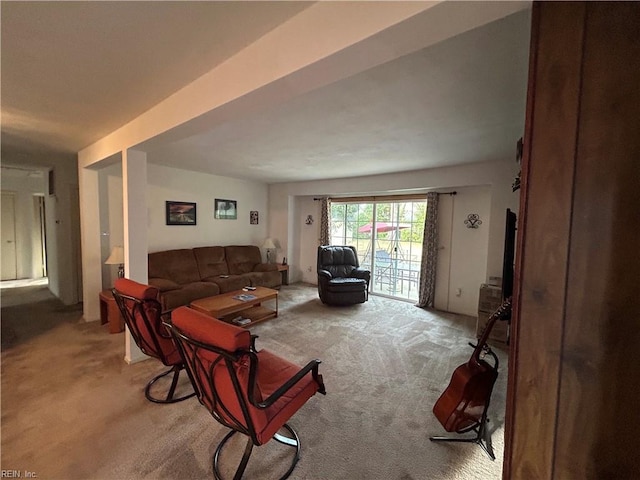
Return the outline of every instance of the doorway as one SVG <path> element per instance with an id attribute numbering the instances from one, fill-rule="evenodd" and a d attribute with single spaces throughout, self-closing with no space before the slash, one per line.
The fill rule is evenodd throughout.
<path id="1" fill-rule="evenodd" d="M 3 193 L 1 197 L 1 240 L 2 244 L 1 251 L 1 280 L 15 280 L 17 277 L 17 263 L 15 213 L 15 195 L 12 193 Z"/>
<path id="2" fill-rule="evenodd" d="M 46 241 L 45 205 L 44 196 L 40 195 L 33 196 L 34 204 L 34 227 L 32 235 L 33 263 L 33 278 L 47 277 L 47 264 Z"/>
<path id="3" fill-rule="evenodd" d="M 422 245 L 427 204 L 425 198 L 343 202 L 333 199 L 331 206 L 331 243 L 337 245 L 352 245 L 356 247 L 360 265 L 364 268 L 371 270 L 370 293 L 401 299 L 418 301 L 419 278 L 422 255 Z"/>

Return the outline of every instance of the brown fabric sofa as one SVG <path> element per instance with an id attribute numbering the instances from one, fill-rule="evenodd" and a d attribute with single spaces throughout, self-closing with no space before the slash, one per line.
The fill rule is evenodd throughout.
<path id="1" fill-rule="evenodd" d="M 187 305 L 194 300 L 240 289 L 246 286 L 261 286 L 278 289 L 281 285 L 281 275 L 275 264 L 263 264 L 259 247 L 250 245 L 240 246 L 221 246 L 199 247 L 191 249 L 180 249 L 149 253 L 148 258 L 148 270 L 149 284 L 159 289 L 163 309 L 172 309 L 182 305 Z"/>

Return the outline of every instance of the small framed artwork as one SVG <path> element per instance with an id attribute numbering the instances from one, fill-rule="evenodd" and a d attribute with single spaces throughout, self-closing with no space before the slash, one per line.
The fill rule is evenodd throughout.
<path id="1" fill-rule="evenodd" d="M 166 201 L 166 225 L 196 225 L 196 203 L 190 202 Z"/>
<path id="2" fill-rule="evenodd" d="M 237 201 L 232 200 L 220 199 L 215 199 L 215 205 L 214 218 L 219 219 L 237 219 Z"/>
<path id="3" fill-rule="evenodd" d="M 250 211 L 250 224 L 255 225 L 257 225 L 259 222 L 259 212 L 257 211 Z"/>

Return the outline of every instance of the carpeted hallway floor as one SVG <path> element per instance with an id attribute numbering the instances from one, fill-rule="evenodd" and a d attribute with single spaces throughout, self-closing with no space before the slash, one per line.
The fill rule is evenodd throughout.
<path id="1" fill-rule="evenodd" d="M 340 308 L 321 305 L 314 286 L 294 284 L 280 290 L 280 317 L 254 326 L 258 348 L 268 348 L 301 365 L 311 358 L 319 358 L 328 394 L 315 396 L 290 421 L 302 439 L 302 455 L 291 479 L 403 479 L 501 479 L 506 361 L 506 350 L 497 349 L 502 364 L 490 409 L 492 440 L 497 459 L 493 463 L 476 444 L 436 444 L 429 441 L 429 435 L 445 433 L 430 409 L 447 385 L 454 368 L 468 359 L 472 349 L 466 344 L 474 339 L 474 318 L 415 308 L 412 304 L 374 296 L 365 304 Z M 109 335 L 107 325 L 83 322 L 81 308 L 64 306 L 42 286 L 2 290 L 2 469 L 36 473 L 38 479 L 212 479 L 211 455 L 226 432 L 194 398 L 174 405 L 154 405 L 145 399 L 143 390 L 148 380 L 165 367 L 153 359 L 130 366 L 123 362 L 124 334 Z M 287 461 L 276 441 L 255 449 L 245 478 L 277 478 Z M 245 441 L 238 439 L 238 460 Z"/>

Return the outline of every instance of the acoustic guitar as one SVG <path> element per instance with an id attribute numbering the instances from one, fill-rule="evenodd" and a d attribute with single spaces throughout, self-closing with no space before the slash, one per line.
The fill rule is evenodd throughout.
<path id="1" fill-rule="evenodd" d="M 497 378 L 497 358 L 486 344 L 488 338 L 493 326 L 498 319 L 507 318 L 511 311 L 511 298 L 507 298 L 502 304 L 490 317 L 486 327 L 474 350 L 469 361 L 459 366 L 454 370 L 450 382 L 433 407 L 433 413 L 447 432 L 465 433 L 480 425 L 486 419 L 486 413 L 493 387 Z M 494 366 L 483 359 L 483 353 L 494 357 Z"/>

